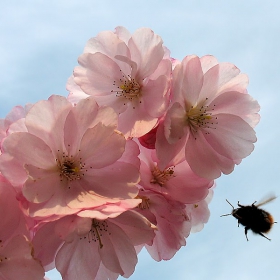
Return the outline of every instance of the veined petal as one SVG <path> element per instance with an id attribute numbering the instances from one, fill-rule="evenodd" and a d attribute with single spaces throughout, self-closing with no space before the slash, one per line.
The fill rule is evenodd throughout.
<path id="1" fill-rule="evenodd" d="M 186 144 L 185 151 L 186 160 L 187 160 L 192 170 L 199 176 L 209 179 L 215 179 L 219 177 L 221 173 L 228 174 L 232 172 L 234 168 L 235 163 L 234 161 L 223 156 L 216 152 L 211 146 L 205 138 L 202 131 L 198 131 L 196 134 L 196 138 L 190 136 Z"/>
<path id="2" fill-rule="evenodd" d="M 44 202 L 50 199 L 55 193 L 57 188 L 61 185 L 59 173 L 57 170 L 47 170 L 36 167 L 32 165 L 26 165 L 26 169 L 29 173 L 29 177 L 28 179 L 23 187 L 23 194 L 28 201 L 35 203 L 39 203 Z"/>
<path id="3" fill-rule="evenodd" d="M 51 222 L 46 224 L 37 231 L 32 241 L 34 248 L 35 258 L 39 259 L 42 264 L 45 268 L 50 266 L 50 269 L 54 268 L 54 264 L 52 265 L 54 262 L 56 253 L 58 249 L 63 243 L 64 241 L 57 236 L 54 232 L 54 226 L 57 222 L 53 223 Z"/>
<path id="4" fill-rule="evenodd" d="M 23 164 L 17 160 L 12 156 L 6 153 L 0 155 L 0 166 L 1 172 L 10 183 L 14 186 L 20 186 L 24 184 L 24 183 L 27 179 L 27 175 L 26 171 L 23 167 Z"/>
<path id="5" fill-rule="evenodd" d="M 111 222 L 122 228 L 122 229 L 131 240 L 134 245 L 135 246 L 150 242 L 154 237 L 155 235 L 154 231 L 156 228 L 147 218 L 134 210 L 130 210 L 125 212 L 113 219 L 109 219 Z"/>
<path id="6" fill-rule="evenodd" d="M 67 202 L 67 206 L 73 210 L 72 212 L 78 212 L 84 209 L 89 209 L 93 208 L 98 207 L 107 203 L 112 203 L 116 202 L 116 200 L 112 198 L 105 197 L 99 194 L 92 190 L 95 187 L 91 183 L 84 180 L 80 181 L 82 182 L 78 181 L 72 182 L 72 186 L 71 187 L 67 193 L 66 202 Z"/>
<path id="7" fill-rule="evenodd" d="M 170 144 L 174 144 L 175 143 L 186 136 L 188 134 L 189 128 L 186 120 L 187 118 L 185 109 L 177 102 L 172 105 L 172 106 L 167 113 L 164 122 L 164 128 L 165 136 L 167 140 Z"/>
<path id="8" fill-rule="evenodd" d="M 84 49 L 84 53 L 95 53 L 99 52 L 104 54 L 112 58 L 116 55 L 115 54 L 122 55 L 126 56 L 129 55 L 129 50 L 127 46 L 119 36 L 111 31 L 104 31 L 102 32 L 101 32 L 94 38 L 89 39 Z"/>
<path id="9" fill-rule="evenodd" d="M 130 38 L 131 38 L 131 34 L 130 33 L 125 27 L 121 26 L 117 26 L 115 29 L 115 34 L 117 34 L 119 38 L 125 42 L 127 45 Z"/>
<path id="10" fill-rule="evenodd" d="M 156 136 L 156 145 L 155 143 L 156 153 L 159 160 L 159 166 L 158 164 L 159 169 L 160 169 L 164 170 L 169 164 L 178 154 L 183 148 L 186 142 L 186 137 L 184 137 L 180 140 L 173 144 L 170 144 L 167 140 L 165 136 L 164 129 L 163 125 L 159 125 Z"/>
<path id="11" fill-rule="evenodd" d="M 98 112 L 98 106 L 95 101 L 93 97 L 89 97 L 78 102 L 76 106 L 72 108 L 67 117 L 65 122 L 64 131 L 65 131 L 64 136 L 64 140 L 65 146 L 69 154 L 76 154 L 79 149 L 80 145 L 81 138 L 82 138 L 86 130 L 90 127 L 96 116 Z"/>
<path id="12" fill-rule="evenodd" d="M 124 200 L 116 201 L 111 203 L 107 203 L 102 205 L 98 207 L 87 210 L 83 210 L 77 214 L 79 217 L 83 217 L 94 218 L 100 220 L 104 220 L 108 218 L 114 218 L 118 216 L 124 212 L 128 210 L 130 210 L 136 207 L 143 200 L 139 199 L 126 199 Z"/>
<path id="13" fill-rule="evenodd" d="M 40 138 L 36 137 L 36 136 L 26 132 L 19 132 L 9 135 L 4 141 L 2 147 L 3 150 L 16 158 L 18 162 L 22 163 L 22 165 L 26 164 L 30 164 L 44 169 L 51 169 L 56 165 L 54 157 L 52 151 L 48 145 Z"/>
<path id="14" fill-rule="evenodd" d="M 165 112 L 169 103 L 169 95 L 168 97 L 169 83 L 168 78 L 165 76 L 161 76 L 155 80 L 149 80 L 147 84 L 143 89 L 142 92 L 143 100 L 145 108 L 146 109 L 148 114 L 153 117 L 161 117 Z"/>
<path id="15" fill-rule="evenodd" d="M 218 61 L 214 56 L 210 55 L 205 55 L 200 58 L 201 64 L 202 69 L 204 74 L 211 68 L 218 64 Z"/>
<path id="16" fill-rule="evenodd" d="M 215 132 L 212 133 L 211 129 L 206 129 L 210 132 L 204 136 L 207 141 L 212 147 L 213 149 L 221 155 L 230 159 L 231 160 L 235 160 L 242 159 L 247 156 L 253 151 L 254 147 L 253 143 L 256 142 L 257 139 L 253 128 L 238 116 L 227 114 L 217 114 L 218 122 L 216 127 Z"/>
<path id="17" fill-rule="evenodd" d="M 115 93 L 110 92 L 115 89 L 117 90 L 117 86 L 114 86 L 114 81 L 118 81 L 123 78 L 123 74 L 120 72 L 120 68 L 117 63 L 107 56 L 101 53 L 97 53 L 93 54 L 85 53 L 80 56 L 79 59 L 80 66 L 75 67 L 73 74 L 74 74 L 74 80 L 81 88 L 84 92 L 90 95 L 102 95 L 107 94 L 115 96 Z"/>
<path id="18" fill-rule="evenodd" d="M 199 94 L 203 84 L 203 74 L 199 57 L 192 55 L 194 56 L 186 56 L 180 64 L 175 67 L 179 70 L 174 71 L 173 82 L 173 93 L 176 100 L 176 96 L 181 95 L 184 99 L 187 105 L 190 106 L 195 105 L 198 99 Z"/>
<path id="19" fill-rule="evenodd" d="M 247 122 L 251 127 L 255 127 L 255 126 L 259 121 L 260 117 L 258 113 L 260 109 L 258 102 L 252 98 L 249 94 L 245 94 L 238 92 L 232 91 L 234 92 L 226 92 L 220 95 L 216 98 L 213 101 L 209 106 L 214 109 L 214 114 L 226 114 L 237 115 Z"/>
<path id="20" fill-rule="evenodd" d="M 129 48 L 131 53 L 131 59 L 137 63 L 138 68 L 137 79 L 141 80 L 150 75 L 155 71 L 158 65 L 163 58 L 164 52 L 162 45 L 162 39 L 151 30 L 147 28 L 141 28 L 137 30 L 132 34 L 131 38 L 128 43 Z"/>
<path id="21" fill-rule="evenodd" d="M 87 190 L 92 190 L 99 195 L 104 196 L 110 198 L 122 199 L 133 198 L 138 194 L 138 190 L 135 185 L 139 182 L 139 170 L 134 165 L 122 162 L 115 162 L 114 164 L 98 169 L 90 169 L 87 174 L 84 178 L 84 185 Z"/>
<path id="22" fill-rule="evenodd" d="M 90 280 L 94 279 L 99 267 L 100 263 L 100 258 L 99 254 L 96 254 L 97 250 L 98 242 L 92 242 L 89 244 L 88 240 L 81 239 L 77 236 L 73 241 L 69 243 L 65 243 L 59 251 L 56 257 L 56 262 L 55 260 L 57 270 L 61 273 L 63 279 L 72 280 L 76 280 L 81 278 L 81 274 L 83 280 Z M 94 255 L 94 261 L 92 260 Z"/>
<path id="23" fill-rule="evenodd" d="M 64 148 L 64 144 L 62 140 L 61 134 L 63 134 L 64 128 L 65 120 L 68 114 L 72 107 L 71 103 L 64 97 L 55 95 L 53 95 L 46 101 L 40 101 L 32 106 L 30 110 L 26 116 L 26 126 L 29 132 L 35 135 L 43 140 L 54 151 L 61 150 Z"/>
<path id="24" fill-rule="evenodd" d="M 118 129 L 127 137 L 140 137 L 142 136 L 151 130 L 156 124 L 158 120 L 157 118 L 150 116 L 147 112 L 144 104 L 142 103 L 135 106 L 131 103 L 130 103 L 125 112 L 119 115 L 119 120 Z"/>
<path id="25" fill-rule="evenodd" d="M 32 255 L 32 245 L 25 236 L 21 235 L 17 235 L 3 248 L 1 248 L 0 253 L 2 258 L 1 263 L 1 279 L 19 279 L 23 280 L 38 279 L 42 279 L 44 276 L 44 268 L 40 265 L 39 261 L 34 259 Z"/>
<path id="26" fill-rule="evenodd" d="M 107 235 L 102 236 L 102 240 L 104 244 L 103 248 L 99 249 L 101 259 L 106 268 L 114 272 L 118 273 L 122 275 L 126 274 L 126 277 L 129 277 L 134 271 L 135 267 L 137 263 L 137 257 L 136 252 L 133 245 L 130 241 L 128 237 L 122 229 L 122 228 L 110 222 L 109 225 L 109 230 L 111 233 L 111 235 Z"/>
<path id="27" fill-rule="evenodd" d="M 126 141 L 124 136 L 114 130 L 110 127 L 107 127 L 100 123 L 92 128 L 88 129 L 83 137 L 81 142 L 80 151 L 79 155 L 86 164 L 92 168 L 101 168 L 109 165 L 113 163 L 121 157 L 125 149 L 125 145 Z"/>

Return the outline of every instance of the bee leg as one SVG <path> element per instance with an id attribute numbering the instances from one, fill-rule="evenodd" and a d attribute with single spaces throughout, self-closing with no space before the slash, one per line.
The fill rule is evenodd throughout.
<path id="1" fill-rule="evenodd" d="M 264 235 L 260 232 L 257 232 L 257 233 L 270 241 L 272 240 L 270 239 Z"/>
<path id="2" fill-rule="evenodd" d="M 247 235 L 247 234 L 249 227 L 245 227 L 245 234 L 247 241 L 249 241 Z"/>
<path id="3" fill-rule="evenodd" d="M 256 206 L 254 204 L 258 201 L 256 201 L 252 204 L 252 206 Z"/>

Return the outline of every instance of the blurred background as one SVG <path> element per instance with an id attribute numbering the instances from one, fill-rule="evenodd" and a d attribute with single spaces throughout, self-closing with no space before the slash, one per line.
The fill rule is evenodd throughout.
<path id="1" fill-rule="evenodd" d="M 233 279 L 245 280 L 280 279 L 280 223 L 275 224 L 268 236 L 272 241 L 248 232 L 249 243 L 245 238 L 243 226 L 237 227 L 237 220 L 230 216 L 221 218 L 220 215 L 230 213 L 232 209 L 225 199 L 236 206 L 238 200 L 242 204 L 250 204 L 270 193 L 279 196 L 280 152 L 279 146 L 280 134 L 279 116 L 280 106 L 280 16 L 280 2 L 271 0 L 263 1 L 219 0 L 215 1 L 189 0 L 174 1 L 156 0 L 128 1 L 96 0 L 45 0 L 1 0 L 0 24 L 0 118 L 4 118 L 13 106 L 36 102 L 53 94 L 67 95 L 65 85 L 87 40 L 103 30 L 112 30 L 119 25 L 125 26 L 132 34 L 138 27 L 149 27 L 162 37 L 165 45 L 170 49 L 172 57 L 180 59 L 189 54 L 203 55 L 212 54 L 221 62 L 231 62 L 249 76 L 250 80 L 248 91 L 261 105 L 261 121 L 256 128 L 258 139 L 254 152 L 237 167 L 233 173 L 218 179 L 213 199 L 210 205 L 211 217 L 201 232 L 190 235 L 185 246 L 169 261 L 155 262 L 145 251 L 141 252 L 136 270 L 130 279 L 197 280 L 212 279 L 216 280 Z M 262 207 L 273 215 L 276 221 L 280 221 L 280 196 L 275 201 Z M 62 276 L 56 271 L 51 271 L 46 274 L 52 280 L 60 280 Z"/>

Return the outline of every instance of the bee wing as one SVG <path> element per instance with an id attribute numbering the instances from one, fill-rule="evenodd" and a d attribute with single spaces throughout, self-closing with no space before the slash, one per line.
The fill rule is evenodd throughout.
<path id="1" fill-rule="evenodd" d="M 254 206 L 257 206 L 258 207 L 270 202 L 277 198 L 275 195 L 276 194 L 271 194 L 267 195 L 263 198 L 261 199 L 259 203 Z"/>

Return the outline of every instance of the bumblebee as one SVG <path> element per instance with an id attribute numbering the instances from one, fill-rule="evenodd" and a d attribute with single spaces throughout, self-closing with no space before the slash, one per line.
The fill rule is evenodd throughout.
<path id="1" fill-rule="evenodd" d="M 227 199 L 226 201 L 230 204 L 233 209 L 231 213 L 222 215 L 221 217 L 231 215 L 238 220 L 238 227 L 241 223 L 245 228 L 245 234 L 247 241 L 249 241 L 247 235 L 248 229 L 255 233 L 260 235 L 269 240 L 271 240 L 263 234 L 269 232 L 273 224 L 275 223 L 271 214 L 264 210 L 259 208 L 261 206 L 277 198 L 273 195 L 259 203 L 255 205 L 256 201 L 251 205 L 241 205 L 238 200 L 238 204 L 239 208 L 235 208 Z"/>

